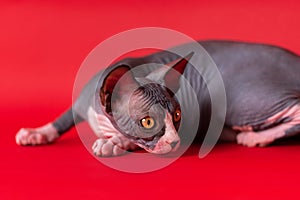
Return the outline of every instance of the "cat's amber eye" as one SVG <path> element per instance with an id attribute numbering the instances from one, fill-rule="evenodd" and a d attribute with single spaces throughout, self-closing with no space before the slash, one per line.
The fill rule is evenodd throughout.
<path id="1" fill-rule="evenodd" d="M 178 108 L 174 113 L 173 116 L 174 122 L 176 122 L 180 121 L 181 117 L 181 112 Z"/>
<path id="2" fill-rule="evenodd" d="M 155 120 L 151 117 L 148 116 L 140 120 L 140 122 L 143 128 L 148 129 L 152 129 L 155 125 Z"/>

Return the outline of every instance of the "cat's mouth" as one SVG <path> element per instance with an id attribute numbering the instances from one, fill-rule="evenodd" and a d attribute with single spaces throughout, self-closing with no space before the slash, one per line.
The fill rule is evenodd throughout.
<path id="1" fill-rule="evenodd" d="M 159 140 L 155 146 L 154 148 L 147 148 L 149 147 L 138 145 L 141 147 L 147 151 L 147 152 L 157 154 L 166 154 L 172 152 L 174 152 L 179 148 L 180 144 L 180 140 L 176 140 L 172 142 L 161 141 Z"/>

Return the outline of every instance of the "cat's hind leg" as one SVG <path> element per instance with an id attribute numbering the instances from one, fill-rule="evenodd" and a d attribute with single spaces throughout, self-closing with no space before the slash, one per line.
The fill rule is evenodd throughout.
<path id="1" fill-rule="evenodd" d="M 278 139 L 295 135 L 300 134 L 300 105 L 297 105 L 287 108 L 273 116 L 269 118 L 265 123 L 268 124 L 282 119 L 286 119 L 281 123 L 271 128 L 265 130 L 259 131 L 253 131 L 251 127 L 233 127 L 233 129 L 242 131 L 237 135 L 237 143 L 245 146 L 252 147 L 258 146 L 263 147 L 268 145 Z"/>
<path id="2" fill-rule="evenodd" d="M 242 132 L 237 135 L 237 143 L 246 146 L 251 147 L 260 146 L 258 147 L 263 147 L 268 145 L 275 141 L 277 139 L 283 138 L 287 135 L 286 132 L 287 131 L 293 128 L 294 126 L 287 124 L 282 124 L 275 127 L 262 131 L 257 132 L 251 131 Z M 299 131 L 295 133 L 299 133 Z"/>

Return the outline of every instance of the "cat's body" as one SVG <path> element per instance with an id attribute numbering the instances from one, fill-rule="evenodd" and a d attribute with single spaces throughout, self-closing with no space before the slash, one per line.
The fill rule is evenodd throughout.
<path id="1" fill-rule="evenodd" d="M 205 82 L 199 73 L 186 61 L 191 57 L 181 60 L 179 56 L 167 51 L 164 51 L 140 58 L 128 58 L 117 63 L 97 75 L 89 82 L 72 108 L 54 122 L 42 129 L 22 129 L 17 135 L 17 143 L 25 145 L 51 142 L 60 134 L 64 133 L 76 123 L 85 120 L 89 122 L 92 128 L 99 137 L 93 148 L 95 153 L 100 156 L 119 155 L 129 149 L 135 149 L 137 145 L 152 153 L 166 153 L 178 148 L 180 141 L 177 131 L 180 122 L 187 127 L 199 123 L 200 134 L 207 130 L 211 112 L 211 101 Z M 268 45 L 223 41 L 205 41 L 200 43 L 213 59 L 217 66 L 223 79 L 226 92 L 227 108 L 225 126 L 232 134 L 236 133 L 238 143 L 248 146 L 264 146 L 280 138 L 300 133 L 300 57 L 286 50 Z M 144 64 L 153 63 L 169 65 L 176 62 L 173 68 L 183 73 L 184 77 L 188 80 L 196 94 L 199 103 L 200 121 L 195 121 L 194 113 L 180 118 L 181 110 L 186 110 L 192 104 L 189 91 L 186 87 L 172 71 L 164 70 L 160 73 L 157 66 L 150 67 L 127 74 L 129 70 Z M 156 100 L 151 100 L 147 108 L 147 113 L 143 114 L 136 110 L 133 115 L 140 117 L 136 119 L 127 112 L 138 109 L 134 107 L 142 102 L 148 102 L 149 94 L 154 94 Z M 173 98 L 173 93 L 153 80 L 157 72 L 167 88 L 173 88 L 177 98 Z M 157 127 L 162 124 L 151 137 L 146 137 L 149 130 Z M 125 77 L 119 86 L 115 84 L 125 73 Z M 117 96 L 113 100 L 112 95 L 113 89 L 117 89 Z M 137 131 L 141 125 L 145 126 L 142 131 Z M 126 94 L 137 90 L 132 96 Z M 188 49 L 189 43 L 182 46 Z M 184 103 L 179 105 L 178 100 Z M 133 124 L 130 128 L 128 124 Z M 130 102 L 134 102 L 134 106 Z"/>

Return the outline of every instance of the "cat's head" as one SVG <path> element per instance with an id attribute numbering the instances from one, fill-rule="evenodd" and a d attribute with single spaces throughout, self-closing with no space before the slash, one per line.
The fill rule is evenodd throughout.
<path id="1" fill-rule="evenodd" d="M 115 128 L 137 145 L 149 152 L 159 154 L 163 154 L 177 150 L 180 144 L 180 139 L 178 132 L 181 120 L 181 108 L 175 96 L 175 94 L 179 87 L 180 78 L 192 54 L 190 54 L 184 58 L 178 60 L 171 66 L 163 66 L 155 70 L 145 77 L 135 77 L 128 66 L 124 65 L 118 66 L 107 75 L 100 90 L 100 98 L 102 106 Z"/>

